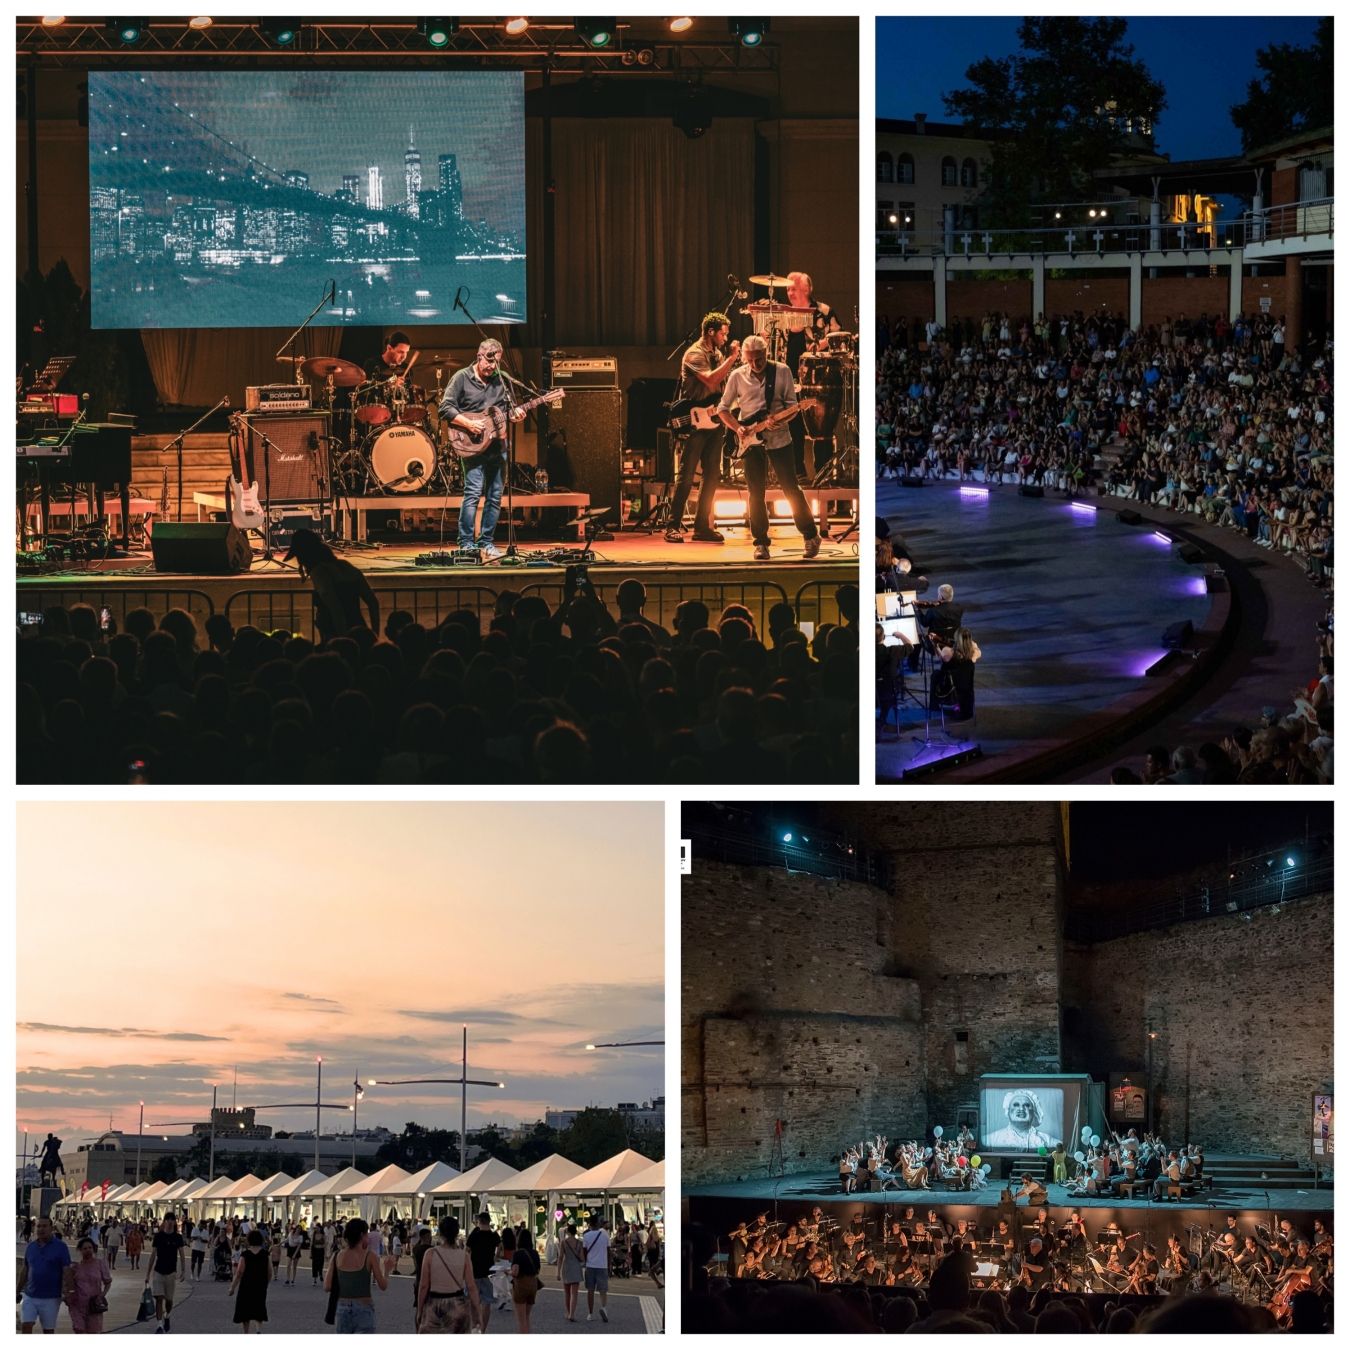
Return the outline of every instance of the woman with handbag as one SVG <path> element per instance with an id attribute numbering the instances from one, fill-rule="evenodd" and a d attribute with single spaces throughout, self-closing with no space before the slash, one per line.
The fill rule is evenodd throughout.
<path id="1" fill-rule="evenodd" d="M 103 1330 L 103 1314 L 108 1310 L 107 1293 L 113 1281 L 107 1262 L 98 1256 L 96 1244 L 90 1235 L 79 1240 L 78 1248 L 80 1259 L 65 1269 L 66 1289 L 64 1295 L 75 1334 L 101 1334 Z"/>
<path id="2" fill-rule="evenodd" d="M 468 1253 L 458 1245 L 459 1225 L 457 1219 L 447 1216 L 441 1220 L 439 1227 L 442 1244 L 425 1249 L 421 1260 L 417 1299 L 417 1333 L 422 1334 L 470 1334 L 479 1319 L 477 1287 Z"/>
<path id="3" fill-rule="evenodd" d="M 584 1275 L 585 1251 L 578 1235 L 575 1223 L 569 1223 L 559 1244 L 558 1267 L 558 1277 L 563 1286 L 566 1321 L 575 1322 L 579 1287 Z"/>
<path id="4" fill-rule="evenodd" d="M 508 1253 L 503 1242 L 503 1256 L 511 1261 L 512 1291 L 512 1300 L 516 1316 L 518 1334 L 529 1334 L 531 1311 L 536 1299 L 539 1286 L 540 1260 L 533 1248 L 533 1241 L 528 1231 L 523 1228 L 516 1233 L 516 1244 L 513 1253 Z"/>

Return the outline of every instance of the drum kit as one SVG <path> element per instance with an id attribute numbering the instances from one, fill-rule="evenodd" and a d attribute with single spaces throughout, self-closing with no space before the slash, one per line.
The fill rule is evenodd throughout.
<path id="1" fill-rule="evenodd" d="M 858 347 L 855 333 L 833 332 L 824 335 L 825 349 L 804 351 L 794 372 L 806 435 L 834 444 L 837 429 L 840 433 L 837 446 L 815 475 L 814 485 L 858 481 Z M 749 277 L 750 284 L 767 288 L 769 297 L 748 303 L 740 312 L 751 318 L 755 333 L 766 340 L 769 360 L 785 361 L 790 335 L 801 331 L 810 335 L 815 311 L 809 306 L 796 306 L 779 300 L 776 293 L 789 287 L 787 277 L 770 273 Z"/>
<path id="2" fill-rule="evenodd" d="M 443 389 L 441 364 L 434 364 L 437 383 L 433 391 L 407 381 L 369 380 L 362 367 L 339 357 L 282 357 L 282 361 L 294 365 L 298 383 L 307 381 L 320 392 L 315 404 L 331 412 L 333 429 L 332 477 L 339 492 L 354 495 L 403 495 L 422 491 L 440 474 L 446 491 L 456 492 L 461 472 L 458 458 L 443 445 L 449 427 L 441 425 L 439 409 Z M 338 392 L 350 391 L 350 399 L 339 404 Z M 447 362 L 449 356 L 434 356 L 429 364 Z"/>

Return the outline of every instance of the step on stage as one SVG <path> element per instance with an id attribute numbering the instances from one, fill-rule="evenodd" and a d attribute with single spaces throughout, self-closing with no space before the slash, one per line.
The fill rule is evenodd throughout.
<path id="1" fill-rule="evenodd" d="M 747 529 L 721 526 L 726 543 L 667 543 L 662 535 L 627 530 L 593 546 L 594 560 L 587 565 L 588 579 L 613 613 L 618 586 L 629 577 L 639 579 L 647 589 L 646 617 L 672 630 L 676 606 L 685 599 L 703 600 L 714 622 L 724 606 L 737 602 L 749 607 L 761 635 L 767 631 L 767 612 L 778 602 L 793 604 L 799 624 L 837 623 L 840 618 L 834 592 L 844 583 L 859 584 L 857 533 L 841 540 L 826 540 L 814 561 L 803 560 L 803 539 L 790 524 L 772 529 L 772 561 L 756 563 Z M 224 613 L 236 627 L 246 624 L 312 636 L 312 589 L 293 566 L 255 560 L 251 571 L 227 576 L 156 572 L 148 550 L 128 557 L 16 580 L 21 614 L 80 603 L 109 609 L 119 624 L 126 611 L 143 606 L 160 615 L 174 607 L 188 609 L 201 625 L 210 615 Z M 432 627 L 458 608 L 475 610 L 486 625 L 503 590 L 542 595 L 553 609 L 562 602 L 567 562 L 547 557 L 558 547 L 577 553 L 580 543 L 520 542 L 521 564 L 418 567 L 417 555 L 455 549 L 454 532 L 448 531 L 443 542 L 423 536 L 414 543 L 336 546 L 339 553 L 366 574 L 384 617 L 397 608 L 411 612 L 418 623 Z"/>

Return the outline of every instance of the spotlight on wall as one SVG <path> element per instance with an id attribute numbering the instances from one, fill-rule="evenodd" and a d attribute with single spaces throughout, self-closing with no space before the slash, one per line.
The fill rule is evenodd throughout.
<path id="1" fill-rule="evenodd" d="M 506 20 L 505 31 L 508 35 L 517 36 L 524 34 L 529 29 L 529 19 L 525 17 L 513 17 Z"/>
<path id="2" fill-rule="evenodd" d="M 61 15 L 42 16 L 41 22 L 44 27 L 55 27 L 64 24 L 67 16 Z"/>
<path id="3" fill-rule="evenodd" d="M 425 18 L 418 21 L 418 31 L 432 48 L 438 49 L 446 47 L 459 29 L 459 18 Z"/>
<path id="4" fill-rule="evenodd" d="M 790 832 L 786 833 L 782 836 L 783 842 L 788 843 L 792 842 L 793 835 Z"/>
<path id="5" fill-rule="evenodd" d="M 116 33 L 122 43 L 129 45 L 134 45 L 140 40 L 148 24 L 148 20 L 141 18 L 114 18 L 106 21 L 107 29 Z"/>
<path id="6" fill-rule="evenodd" d="M 278 46 L 291 46 L 295 41 L 299 30 L 300 20 L 293 18 L 272 18 L 260 20 L 259 25 L 260 30 L 266 38 Z"/>
<path id="7" fill-rule="evenodd" d="M 209 28 L 213 22 L 212 16 L 195 16 L 188 19 L 188 26 L 193 29 L 202 30 Z"/>
<path id="8" fill-rule="evenodd" d="M 771 21 L 767 18 L 728 18 L 729 29 L 739 40 L 742 46 L 749 48 L 761 46 Z"/>
<path id="9" fill-rule="evenodd" d="M 1290 856 L 1286 858 L 1286 865 L 1289 867 L 1293 867 L 1296 865 L 1296 861 L 1294 857 Z"/>
<path id="10" fill-rule="evenodd" d="M 693 17 L 673 17 L 668 20 L 668 27 L 670 32 L 675 33 L 682 33 L 688 31 L 693 25 Z"/>
<path id="11" fill-rule="evenodd" d="M 574 18 L 574 29 L 587 44 L 594 49 L 603 49 L 610 45 L 614 37 L 616 22 L 614 18 Z"/>

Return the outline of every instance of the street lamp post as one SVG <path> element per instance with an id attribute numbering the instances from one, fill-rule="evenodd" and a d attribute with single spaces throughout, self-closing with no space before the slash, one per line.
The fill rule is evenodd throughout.
<path id="1" fill-rule="evenodd" d="M 352 1167 L 355 1168 L 356 1158 L 357 1123 L 358 1117 L 358 1103 L 365 1093 L 359 1082 L 359 1069 L 354 1079 L 353 1086 L 354 1091 L 353 1102 L 351 1109 L 353 1113 L 352 1130 Z"/>
<path id="2" fill-rule="evenodd" d="M 460 1079 L 381 1080 L 375 1079 L 368 1080 L 371 1086 L 381 1086 L 423 1084 L 457 1084 L 461 1086 L 461 1126 L 460 1173 L 467 1171 L 467 1141 L 466 1130 L 467 1108 L 467 1086 L 473 1085 L 494 1087 L 504 1089 L 505 1083 L 486 1080 L 468 1080 L 467 1075 L 467 1023 L 463 1027 L 462 1056 L 462 1070 Z"/>
<path id="3" fill-rule="evenodd" d="M 291 1109 L 314 1107 L 316 1112 L 315 1149 L 314 1168 L 319 1171 L 321 1122 L 321 1113 L 322 1109 L 339 1110 L 349 1109 L 345 1103 L 322 1103 L 322 1056 L 316 1056 L 317 1073 L 316 1086 L 316 1096 L 314 1102 L 296 1103 L 278 1103 L 255 1106 L 252 1110 Z"/>
<path id="4" fill-rule="evenodd" d="M 137 1157 L 135 1183 L 140 1184 L 142 1145 L 144 1122 L 144 1102 L 142 1099 L 140 1106 L 137 1142 Z"/>

